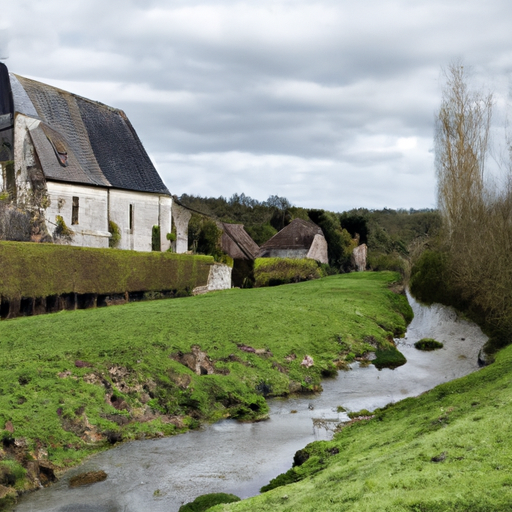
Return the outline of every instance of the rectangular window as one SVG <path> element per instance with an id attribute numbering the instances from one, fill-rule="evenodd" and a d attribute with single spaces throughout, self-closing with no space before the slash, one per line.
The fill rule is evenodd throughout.
<path id="1" fill-rule="evenodd" d="M 131 204 L 129 206 L 129 228 L 131 232 L 133 232 L 134 226 L 134 206 L 135 205 Z"/>
<path id="2" fill-rule="evenodd" d="M 72 212 L 71 225 L 75 225 L 79 224 L 79 198 L 74 196 L 72 198 Z"/>

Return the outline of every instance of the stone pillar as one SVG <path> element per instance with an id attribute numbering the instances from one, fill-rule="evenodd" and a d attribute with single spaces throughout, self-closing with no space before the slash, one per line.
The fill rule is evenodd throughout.
<path id="1" fill-rule="evenodd" d="M 172 226 L 172 218 L 171 213 L 173 202 L 172 198 L 167 196 L 160 196 L 159 205 L 159 215 L 160 237 L 161 251 L 164 252 L 168 250 L 171 244 L 167 238 L 167 234 L 171 232 Z"/>
<path id="2" fill-rule="evenodd" d="M 175 253 L 186 253 L 188 249 L 188 224 L 192 214 L 190 211 L 174 202 L 173 201 L 172 208 L 172 217 L 176 226 L 176 243 Z"/>
<path id="3" fill-rule="evenodd" d="M 358 271 L 362 271 L 366 270 L 367 260 L 367 248 L 366 244 L 361 244 L 353 250 L 352 256 L 352 260 L 354 265 Z"/>

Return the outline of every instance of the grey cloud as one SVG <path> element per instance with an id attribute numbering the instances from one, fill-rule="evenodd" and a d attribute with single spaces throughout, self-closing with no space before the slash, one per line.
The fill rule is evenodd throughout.
<path id="1" fill-rule="evenodd" d="M 494 0 L 484 5 L 481 0 L 453 1 L 429 0 L 384 2 L 365 0 L 356 3 L 345 0 L 263 0 L 250 4 L 232 0 L 201 1 L 75 0 L 24 1 L 10 3 L 7 20 L 12 32 L 10 70 L 45 81 L 58 81 L 78 93 L 125 110 L 173 192 L 228 196 L 237 191 L 265 200 L 270 194 L 288 195 L 293 203 L 339 210 L 344 206 L 434 206 L 434 180 L 432 148 L 433 118 L 440 96 L 440 67 L 459 55 L 474 65 L 479 75 L 510 73 L 512 69 L 512 51 L 509 34 L 512 5 L 505 0 Z"/>

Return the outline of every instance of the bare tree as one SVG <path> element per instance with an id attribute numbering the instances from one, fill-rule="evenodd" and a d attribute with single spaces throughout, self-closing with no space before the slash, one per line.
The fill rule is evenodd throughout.
<path id="1" fill-rule="evenodd" d="M 468 72 L 460 61 L 452 64 L 444 71 L 446 81 L 441 104 L 436 121 L 435 144 L 436 167 L 438 182 L 438 202 L 450 234 L 461 221 L 470 221 L 484 201 L 484 170 L 489 147 L 489 136 L 493 105 L 493 95 L 470 89 Z"/>
<path id="2" fill-rule="evenodd" d="M 512 180 L 504 187 L 491 186 L 485 175 L 486 160 L 490 150 L 490 132 L 493 107 L 493 95 L 470 87 L 469 73 L 460 62 L 450 65 L 445 71 L 445 85 L 441 105 L 436 118 L 435 145 L 435 159 L 438 182 L 438 203 L 443 218 L 445 250 L 449 256 L 450 285 L 464 303 L 485 316 L 487 322 L 502 330 L 509 330 L 512 326 Z"/>

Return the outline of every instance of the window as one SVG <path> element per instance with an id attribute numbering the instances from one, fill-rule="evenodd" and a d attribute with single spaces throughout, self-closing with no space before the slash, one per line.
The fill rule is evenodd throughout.
<path id="1" fill-rule="evenodd" d="M 71 225 L 75 225 L 79 224 L 79 198 L 74 196 L 72 198 L 72 212 Z"/>
<path id="2" fill-rule="evenodd" d="M 134 225 L 134 206 L 135 205 L 131 204 L 129 206 L 129 228 L 132 233 L 133 233 Z"/>

